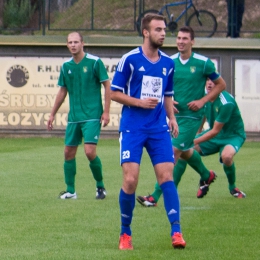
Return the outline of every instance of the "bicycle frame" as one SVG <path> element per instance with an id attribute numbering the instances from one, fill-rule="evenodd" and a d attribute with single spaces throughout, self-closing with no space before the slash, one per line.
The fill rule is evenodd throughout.
<path id="1" fill-rule="evenodd" d="M 188 0 L 186 1 L 182 1 L 174 3 L 170 3 L 165 5 L 160 9 L 159 13 L 164 14 L 162 13 L 166 12 L 169 20 L 171 21 L 171 14 L 168 9 L 170 7 L 172 7 L 182 5 L 186 5 L 186 7 L 181 13 L 175 20 L 175 23 L 176 21 L 177 23 L 192 6 L 195 10 L 195 8 L 193 4 L 192 0 Z"/>

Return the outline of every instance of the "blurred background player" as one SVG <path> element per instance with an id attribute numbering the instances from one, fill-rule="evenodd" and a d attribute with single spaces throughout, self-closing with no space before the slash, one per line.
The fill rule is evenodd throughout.
<path id="1" fill-rule="evenodd" d="M 182 165 L 177 162 L 179 158 L 186 160 L 189 165 L 197 172 L 198 172 L 201 178 L 197 197 L 200 198 L 204 197 L 207 193 L 209 189 L 209 185 L 215 180 L 216 174 L 212 171 L 207 169 L 203 163 L 199 154 L 192 147 L 194 146 L 193 141 L 200 127 L 204 114 L 204 107 L 205 103 L 219 95 L 219 93 L 225 89 L 226 83 L 217 71 L 213 62 L 208 58 L 193 52 L 192 47 L 194 44 L 194 32 L 192 28 L 188 26 L 180 28 L 176 39 L 177 47 L 179 52 L 172 56 L 171 57 L 175 63 L 174 84 L 174 98 L 177 111 L 176 117 L 179 129 L 179 134 L 177 138 L 172 138 L 172 143 L 174 150 L 174 154 L 176 162 L 174 169 L 174 181 L 180 179 L 179 172 L 182 173 Z M 157 182 L 154 191 L 150 196 L 138 196 L 137 198 L 138 202 L 144 206 L 156 206 L 156 204 L 162 194 L 162 192 Z M 207 78 L 213 80 L 216 86 L 211 92 L 205 95 L 205 86 Z"/>
<path id="2" fill-rule="evenodd" d="M 106 196 L 106 191 L 104 186 L 101 159 L 97 156 L 96 149 L 100 134 L 101 125 L 105 126 L 109 123 L 110 95 L 110 81 L 105 66 L 99 57 L 84 52 L 83 48 L 84 44 L 82 35 L 77 32 L 71 32 L 67 38 L 67 46 L 73 57 L 64 63 L 61 70 L 58 82 L 60 88 L 57 96 L 47 124 L 48 130 L 52 130 L 55 115 L 64 101 L 68 92 L 69 95 L 69 102 L 70 110 L 68 114 L 68 122 L 65 135 L 65 144 L 64 157 L 65 155 L 64 170 L 65 182 L 67 186 L 66 191 L 60 192 L 59 199 L 76 199 L 77 195 L 75 191 L 76 160 L 75 158 L 78 146 L 84 138 L 84 147 L 85 153 L 89 161 L 89 166 L 96 182 L 96 199 L 104 199 Z M 104 110 L 103 109 L 101 93 L 101 84 L 105 87 Z"/>
<path id="3" fill-rule="evenodd" d="M 215 99 L 210 100 L 206 105 L 205 115 L 210 128 L 197 135 L 194 141 L 195 148 L 201 155 L 206 156 L 219 152 L 220 158 L 220 162 L 223 163 L 223 169 L 227 177 L 230 194 L 236 198 L 244 198 L 246 197 L 245 193 L 241 191 L 237 188 L 235 183 L 236 179 L 236 169 L 234 161 L 234 157 L 245 141 L 246 137 L 243 120 L 237 104 L 233 96 L 225 90 Z M 207 92 L 211 92 L 215 85 L 211 80 L 207 80 L 206 86 Z"/>

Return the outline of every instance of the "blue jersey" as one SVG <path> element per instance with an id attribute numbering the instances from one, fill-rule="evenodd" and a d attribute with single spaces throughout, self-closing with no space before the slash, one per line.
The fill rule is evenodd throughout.
<path id="1" fill-rule="evenodd" d="M 157 106 L 153 109 L 146 109 L 138 107 L 123 105 L 122 114 L 119 131 L 133 131 L 138 130 L 151 132 L 162 131 L 168 129 L 166 118 L 166 112 L 163 104 L 164 102 L 164 96 L 173 96 L 173 85 L 174 63 L 172 59 L 163 52 L 159 51 L 159 59 L 155 62 L 150 61 L 143 53 L 141 46 L 124 55 L 119 62 L 112 82 L 111 89 L 113 91 L 120 91 L 132 97 L 143 99 L 151 97 L 157 98 L 159 102 Z"/>

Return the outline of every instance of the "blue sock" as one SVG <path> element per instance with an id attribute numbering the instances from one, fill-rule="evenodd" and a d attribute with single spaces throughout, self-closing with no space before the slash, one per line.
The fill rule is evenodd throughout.
<path id="1" fill-rule="evenodd" d="M 128 234 L 126 235 L 131 235 L 131 232 L 130 225 L 132 221 L 134 206 L 135 208 L 135 193 L 131 194 L 126 194 L 121 188 L 119 195 L 119 202 L 121 217 L 121 231 L 120 235 L 122 235 L 124 233 Z"/>
<path id="2" fill-rule="evenodd" d="M 171 225 L 171 236 L 176 232 L 180 232 L 181 234 L 180 221 L 180 209 L 179 198 L 176 187 L 175 186 L 173 181 L 168 181 L 160 185 L 161 188 L 163 192 L 164 200 L 164 204 L 168 219 Z"/>

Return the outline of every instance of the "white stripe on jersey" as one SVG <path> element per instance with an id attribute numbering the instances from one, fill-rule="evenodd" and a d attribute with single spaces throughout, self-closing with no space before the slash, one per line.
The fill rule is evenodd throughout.
<path id="1" fill-rule="evenodd" d="M 165 95 L 173 95 L 173 91 L 168 91 L 170 92 L 165 92 Z"/>
<path id="2" fill-rule="evenodd" d="M 132 76 L 134 71 L 134 67 L 131 63 L 130 65 L 131 71 L 131 76 L 130 74 L 129 79 L 127 83 L 126 84 L 128 87 L 128 91 L 127 95 L 130 96 L 131 96 L 130 93 L 131 93 L 130 88 L 131 88 L 130 83 L 132 79 Z"/>
<path id="3" fill-rule="evenodd" d="M 131 55 L 134 54 L 140 53 L 140 52 L 139 48 L 136 48 L 122 56 L 122 57 L 119 62 L 117 67 L 117 71 L 118 71 L 122 72 L 126 58 Z"/>
<path id="4" fill-rule="evenodd" d="M 169 57 L 170 59 L 169 55 L 168 55 L 160 50 L 159 51 L 162 56 Z"/>
<path id="5" fill-rule="evenodd" d="M 86 58 L 97 60 L 99 59 L 99 57 L 91 54 L 87 53 Z"/>
<path id="6" fill-rule="evenodd" d="M 196 53 L 195 52 L 193 56 L 195 59 L 204 60 L 202 61 L 207 61 L 208 59 L 208 58 L 202 55 Z"/>
<path id="7" fill-rule="evenodd" d="M 171 56 L 170 57 L 171 59 L 175 59 L 179 57 L 179 53 L 177 53 Z"/>
<path id="8" fill-rule="evenodd" d="M 64 61 L 64 63 L 70 62 L 70 61 L 74 59 L 72 57 L 70 58 L 69 59 Z"/>
<path id="9" fill-rule="evenodd" d="M 220 93 L 219 97 L 222 104 L 224 105 L 228 103 L 226 99 L 222 93 Z"/>

